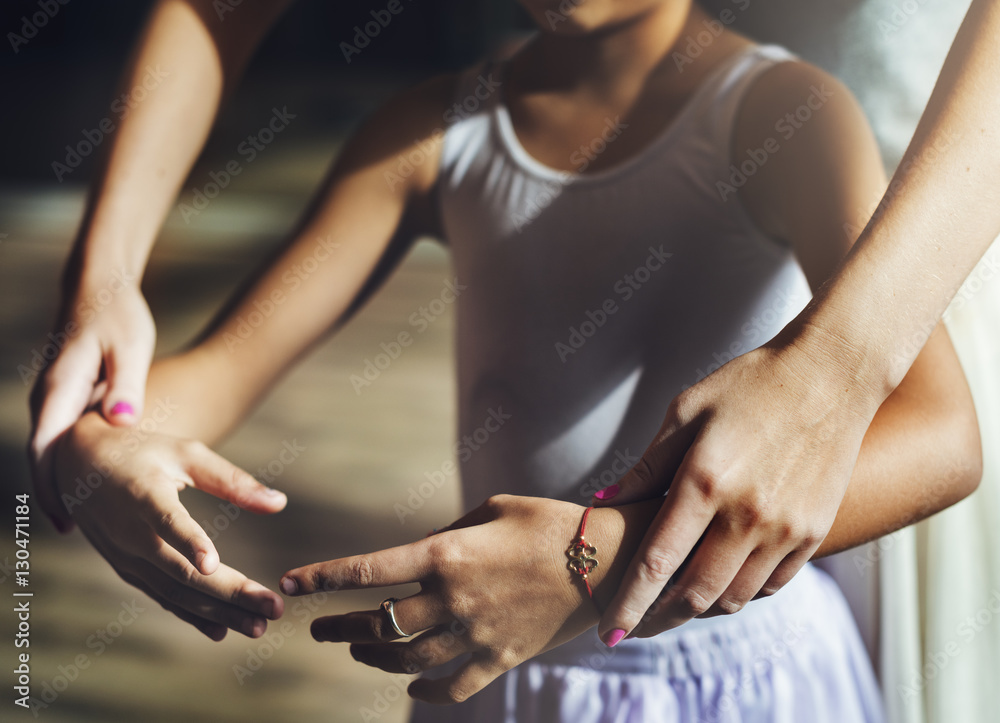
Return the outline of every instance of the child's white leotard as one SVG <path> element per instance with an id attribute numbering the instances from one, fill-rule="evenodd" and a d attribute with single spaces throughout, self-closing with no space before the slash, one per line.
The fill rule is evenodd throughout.
<path id="1" fill-rule="evenodd" d="M 607 170 L 583 175 L 554 171 L 531 158 L 518 142 L 503 100 L 502 67 L 488 66 L 463 76 L 445 139 L 439 184 L 442 220 L 461 291 L 457 306 L 460 463 L 465 506 L 470 509 L 495 492 L 552 497 L 585 504 L 594 492 L 619 478 L 652 440 L 672 398 L 729 359 L 769 340 L 806 304 L 811 292 L 791 252 L 756 231 L 734 191 L 742 178 L 731 169 L 729 142 L 741 97 L 760 72 L 792 57 L 777 47 L 759 47 L 728 59 L 705 81 L 679 115 L 641 155 Z M 512 671 L 464 704 L 446 709 L 415 706 L 416 721 L 627 723 L 696 721 L 881 722 L 877 687 L 853 623 L 835 584 L 809 565 L 783 591 L 732 616 L 696 621 L 652 639 L 624 641 L 612 651 L 602 646 L 593 631 Z M 570 160 L 580 168 L 628 128 L 610 117 L 602 134 Z M 744 174 L 794 137 L 795 124 L 777 123 L 772 148 L 747 161 Z"/>

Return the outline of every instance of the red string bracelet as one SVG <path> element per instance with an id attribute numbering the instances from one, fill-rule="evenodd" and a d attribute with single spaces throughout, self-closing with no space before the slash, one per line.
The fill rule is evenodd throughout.
<path id="1" fill-rule="evenodd" d="M 589 573 L 599 565 L 596 557 L 597 549 L 587 544 L 585 540 L 585 528 L 590 513 L 594 507 L 588 507 L 584 512 L 577 537 L 574 539 L 566 553 L 569 558 L 568 565 L 570 570 L 580 575 L 586 587 L 589 596 L 597 608 L 597 603 L 594 599 L 593 592 L 588 577 Z"/>

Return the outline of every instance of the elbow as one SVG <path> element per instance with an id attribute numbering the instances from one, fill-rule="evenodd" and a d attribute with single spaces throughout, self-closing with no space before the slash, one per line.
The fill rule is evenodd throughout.
<path id="1" fill-rule="evenodd" d="M 970 398 L 968 405 L 963 405 L 963 410 L 953 412 L 949 417 L 943 448 L 948 456 L 948 471 L 947 480 L 954 496 L 946 506 L 957 503 L 975 492 L 979 485 L 983 474 L 983 459 L 981 438 L 977 415 Z"/>

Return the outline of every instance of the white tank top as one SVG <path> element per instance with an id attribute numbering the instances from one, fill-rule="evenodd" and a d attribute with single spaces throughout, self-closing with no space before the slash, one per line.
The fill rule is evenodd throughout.
<path id="1" fill-rule="evenodd" d="M 635 462 L 657 433 L 672 398 L 733 357 L 765 343 L 799 312 L 811 296 L 807 281 L 789 249 L 762 235 L 748 217 L 737 195 L 719 183 L 731 183 L 730 140 L 737 111 L 746 90 L 763 71 L 794 56 L 773 45 L 746 50 L 726 60 L 707 78 L 679 114 L 641 154 L 606 170 L 581 175 L 554 170 L 533 159 L 519 143 L 502 96 L 502 65 L 479 68 L 463 77 L 457 98 L 474 97 L 475 88 L 501 84 L 475 112 L 453 123 L 445 133 L 439 188 L 444 235 L 450 245 L 457 282 L 464 286 L 457 303 L 458 453 L 466 509 L 497 493 L 543 496 L 585 504 L 595 491 L 615 481 Z M 610 117 L 601 136 L 571 159 L 579 168 L 626 129 Z"/>

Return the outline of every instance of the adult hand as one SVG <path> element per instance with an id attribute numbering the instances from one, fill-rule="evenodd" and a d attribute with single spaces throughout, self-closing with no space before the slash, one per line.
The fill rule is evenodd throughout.
<path id="1" fill-rule="evenodd" d="M 29 456 L 36 496 L 40 506 L 60 532 L 72 530 L 72 522 L 56 496 L 52 474 L 52 447 L 55 440 L 74 424 L 91 404 L 99 401 L 103 415 L 112 425 L 127 426 L 142 418 L 147 376 L 154 349 L 155 327 L 148 307 L 139 287 L 131 281 L 114 277 L 99 289 L 73 294 L 62 315 L 60 324 L 51 336 L 60 348 L 58 356 L 37 378 L 31 397 L 32 434 L 29 444 Z"/>
<path id="2" fill-rule="evenodd" d="M 267 488 L 199 442 L 143 432 L 141 439 L 134 430 L 114 428 L 95 413 L 85 415 L 58 443 L 54 460 L 59 501 L 78 523 L 82 531 L 123 580 L 145 592 L 164 607 L 211 638 L 220 641 L 229 628 L 257 638 L 266 630 L 266 618 L 277 619 L 283 612 L 283 598 L 222 563 L 212 541 L 179 501 L 179 491 L 191 485 L 254 513 L 275 513 L 284 507 L 287 500 L 281 492 Z"/>
<path id="3" fill-rule="evenodd" d="M 666 494 L 666 498 L 599 625 L 601 639 L 610 643 L 629 633 L 637 637 L 650 637 L 682 624 L 693 617 L 735 613 L 755 597 L 771 595 L 785 585 L 812 556 L 831 528 L 851 477 L 863 438 L 881 400 L 868 399 L 848 381 L 838 365 L 822 353 L 799 346 L 773 344 L 740 356 L 678 396 L 671 404 L 660 432 L 636 465 L 618 483 L 599 493 L 595 505 L 617 505 Z"/>
<path id="4" fill-rule="evenodd" d="M 478 692 L 503 672 L 536 655 L 569 640 L 594 625 L 599 616 L 581 581 L 568 570 L 566 551 L 577 534 L 584 508 L 578 505 L 546 499 L 500 495 L 492 498 L 445 530 L 414 543 L 369 554 L 319 563 L 289 571 L 281 580 L 281 590 L 293 596 L 323 591 L 379 587 L 419 582 L 422 591 L 395 603 L 395 617 L 403 632 L 422 634 L 401 643 L 382 609 L 318 618 L 312 623 L 312 634 L 317 641 L 352 643 L 351 652 L 357 661 L 395 673 L 415 673 L 435 668 L 465 654 L 472 654 L 453 674 L 434 680 L 423 677 L 411 683 L 408 694 L 423 701 L 442 704 L 459 702 Z M 599 595 L 603 580 L 622 574 L 613 563 L 625 529 L 622 510 L 593 511 L 587 524 L 586 541 L 597 548 L 598 567 L 591 572 L 590 580 Z M 649 514 L 636 527 L 644 530 Z"/>

